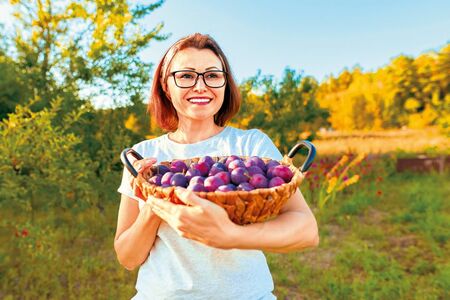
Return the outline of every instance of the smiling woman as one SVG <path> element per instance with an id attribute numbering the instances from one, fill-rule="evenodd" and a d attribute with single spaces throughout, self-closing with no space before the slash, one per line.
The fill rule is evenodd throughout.
<path id="1" fill-rule="evenodd" d="M 316 220 L 299 190 L 285 204 L 277 217 L 266 222 L 241 226 L 232 222 L 223 208 L 183 188 L 176 191 L 178 198 L 187 205 L 179 205 L 154 198 L 145 200 L 138 198 L 141 194 L 128 171 L 124 169 L 122 181 L 118 190 L 122 195 L 114 244 L 118 260 L 126 268 L 131 270 L 140 266 L 136 287 L 137 293 L 133 299 L 274 299 L 272 278 L 263 251 L 286 252 L 317 246 L 318 242 L 318 232 Z M 209 35 L 195 34 L 180 40 L 169 49 L 156 69 L 149 105 L 149 111 L 161 128 L 169 132 L 157 138 L 143 141 L 132 147 L 146 158 L 134 166 L 142 173 L 157 162 L 205 156 L 258 156 L 281 161 L 282 155 L 267 135 L 256 129 L 242 130 L 225 125 L 239 110 L 241 98 L 226 57 L 215 41 Z"/>
<path id="2" fill-rule="evenodd" d="M 199 34 L 183 38 L 170 47 L 159 64 L 155 72 L 155 77 L 161 80 L 155 80 L 152 87 L 151 100 L 149 104 L 149 110 L 156 121 L 165 130 L 175 130 L 180 127 L 185 128 L 187 120 L 200 120 L 196 118 L 192 119 L 194 113 L 210 115 L 217 126 L 222 126 L 238 112 L 241 100 L 238 88 L 231 73 L 231 69 L 227 59 L 221 49 L 214 40 Z M 201 111 L 188 106 L 186 100 L 192 104 L 207 103 Z M 192 71 L 187 73 L 181 71 Z M 199 123 L 194 121 L 193 125 Z M 214 76 L 220 79 L 215 80 Z M 205 71 L 215 71 L 210 73 Z M 204 80 L 199 80 L 200 76 Z M 185 131 L 190 131 L 187 127 Z"/>

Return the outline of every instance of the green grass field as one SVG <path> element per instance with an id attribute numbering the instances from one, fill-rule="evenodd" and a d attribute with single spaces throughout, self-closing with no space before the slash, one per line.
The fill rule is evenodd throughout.
<path id="1" fill-rule="evenodd" d="M 447 184 L 448 174 L 393 174 L 385 177 L 381 182 L 362 181 L 348 188 L 322 211 L 316 211 L 320 229 L 321 241 L 319 248 L 299 253 L 283 254 L 267 254 L 276 286 L 275 293 L 279 299 L 448 299 L 450 287 L 449 242 L 449 202 L 450 188 Z M 101 209 L 93 208 L 83 211 L 48 211 L 35 214 L 33 222 L 29 220 L 30 213 L 25 210 L 2 211 L 1 226 L 2 247 L 0 254 L 1 274 L 0 299 L 124 299 L 132 297 L 137 273 L 124 270 L 116 261 L 113 246 L 113 241 L 119 195 Z"/>
<path id="2" fill-rule="evenodd" d="M 322 212 L 318 213 L 321 242 L 319 248 L 301 253 L 294 253 L 286 255 L 269 254 L 268 258 L 276 285 L 276 294 L 281 299 L 449 299 L 450 283 L 449 244 L 448 244 L 450 221 L 449 207 L 450 189 L 448 182 L 448 174 L 394 174 L 386 178 L 377 186 L 370 184 L 363 188 L 356 185 L 344 195 L 337 198 L 335 202 Z"/>

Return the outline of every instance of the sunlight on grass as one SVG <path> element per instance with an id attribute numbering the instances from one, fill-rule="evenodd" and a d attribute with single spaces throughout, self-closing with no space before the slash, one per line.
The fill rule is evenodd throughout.
<path id="1" fill-rule="evenodd" d="M 438 128 L 428 128 L 424 129 L 410 129 L 398 130 L 374 131 L 366 132 L 362 131 L 350 132 L 322 132 L 314 143 L 318 151 L 322 155 L 335 155 L 350 152 L 354 153 L 375 154 L 381 154 L 395 152 L 402 154 L 423 153 L 431 155 L 438 155 L 444 153 L 450 154 L 450 138 L 445 136 Z"/>

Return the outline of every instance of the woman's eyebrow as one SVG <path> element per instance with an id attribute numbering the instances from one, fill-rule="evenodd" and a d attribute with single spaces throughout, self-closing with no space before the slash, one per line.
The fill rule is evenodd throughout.
<path id="1" fill-rule="evenodd" d="M 190 67 L 184 67 L 180 69 L 187 70 L 194 70 L 194 71 L 197 69 Z M 215 69 L 220 70 L 218 67 L 214 66 L 210 67 L 209 67 L 204 70 L 206 70 Z"/>

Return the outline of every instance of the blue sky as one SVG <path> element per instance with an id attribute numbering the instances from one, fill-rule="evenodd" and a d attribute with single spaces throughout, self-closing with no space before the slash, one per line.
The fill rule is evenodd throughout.
<path id="1" fill-rule="evenodd" d="M 289 67 L 305 74 L 313 76 L 320 81 L 330 74 L 337 75 L 345 68 L 351 68 L 358 65 L 365 71 L 371 71 L 389 63 L 391 59 L 401 54 L 416 56 L 424 52 L 439 49 L 450 41 L 450 0 L 422 0 L 376 0 L 327 0 L 297 0 L 258 0 L 166 0 L 162 7 L 154 11 L 146 20 L 145 25 L 150 29 L 160 22 L 165 22 L 163 33 L 172 34 L 168 40 L 161 42 L 152 42 L 148 48 L 142 52 L 142 57 L 145 61 L 157 63 L 169 46 L 182 37 L 195 32 L 208 33 L 219 43 L 230 61 L 234 75 L 239 82 L 257 73 L 259 68 L 264 75 L 272 75 L 281 80 L 284 68 Z M 0 0 L 0 22 L 11 23 L 9 4 Z M 95 100 L 98 106 L 109 106 L 110 98 L 106 95 Z"/>
<path id="2" fill-rule="evenodd" d="M 167 48 L 179 38 L 194 32 L 208 33 L 218 41 L 230 61 L 234 74 L 239 81 L 256 74 L 259 68 L 263 74 L 271 74 L 280 79 L 286 66 L 313 76 L 319 80 L 330 74 L 338 75 L 345 67 L 361 66 L 365 71 L 373 70 L 388 63 L 390 59 L 401 54 L 416 56 L 430 50 L 437 50 L 450 41 L 450 1 L 406 1 L 402 0 L 354 1 L 333 0 L 325 1 L 271 1 L 263 0 L 259 1 L 233 0 L 224 1 L 214 0 L 205 1 L 195 0 L 168 0 L 150 16 L 147 23 L 150 27 L 162 20 L 165 24 L 164 33 L 173 33 L 168 40 L 151 45 L 141 56 L 146 60 L 157 63 Z"/>

